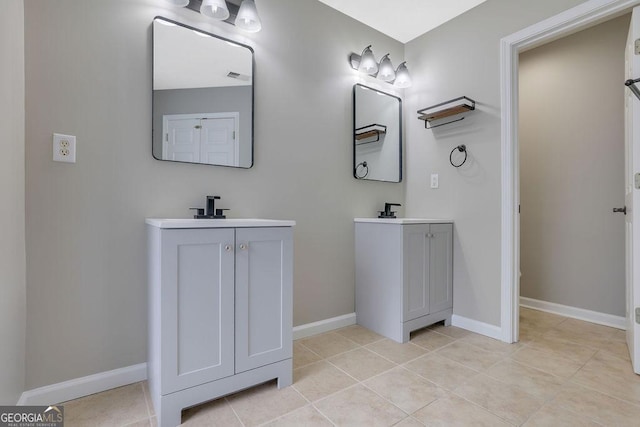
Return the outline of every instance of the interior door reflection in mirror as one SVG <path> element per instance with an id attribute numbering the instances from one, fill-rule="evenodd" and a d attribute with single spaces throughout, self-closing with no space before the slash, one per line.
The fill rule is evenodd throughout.
<path id="1" fill-rule="evenodd" d="M 402 178 L 402 139 L 401 116 L 401 100 L 397 97 L 356 83 L 353 90 L 354 108 L 354 177 L 358 179 L 394 182 L 400 182 Z"/>
<path id="2" fill-rule="evenodd" d="M 158 17 L 153 21 L 153 135 L 152 152 L 155 159 L 183 162 L 249 168 L 253 165 L 253 51 L 250 47 L 233 42 L 166 19 Z"/>

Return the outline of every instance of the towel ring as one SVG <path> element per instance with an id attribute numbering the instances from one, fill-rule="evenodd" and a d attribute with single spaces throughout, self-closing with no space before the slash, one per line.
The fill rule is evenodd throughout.
<path id="1" fill-rule="evenodd" d="M 462 145 L 458 145 L 457 147 L 453 148 L 450 154 L 449 158 L 451 165 L 455 167 L 455 168 L 459 168 L 461 166 L 466 162 L 468 154 L 466 150 L 466 146 L 464 144 Z M 452 156 L 453 156 L 453 153 L 457 150 L 460 152 L 464 152 L 464 158 L 461 163 L 457 164 L 454 164 Z"/>
<path id="2" fill-rule="evenodd" d="M 358 179 L 363 179 L 367 176 L 369 172 L 369 168 L 366 161 L 363 161 L 357 165 L 354 172 L 355 172 L 355 177 Z M 359 175 L 358 172 L 358 168 L 360 168 L 361 166 L 364 170 L 364 175 Z"/>

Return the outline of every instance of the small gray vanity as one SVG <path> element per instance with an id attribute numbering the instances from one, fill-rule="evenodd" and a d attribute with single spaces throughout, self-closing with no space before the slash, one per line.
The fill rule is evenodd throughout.
<path id="1" fill-rule="evenodd" d="M 280 389 L 292 384 L 292 282 L 293 260 L 292 221 L 244 219 L 147 219 L 148 243 L 149 317 L 148 378 L 150 392 L 160 427 L 174 427 L 180 424 L 182 409 L 276 378 Z"/>
<path id="2" fill-rule="evenodd" d="M 443 320 L 450 325 L 452 313 L 452 290 L 453 222 L 449 220 L 398 218 L 355 218 L 356 299 L 356 315 L 357 323 L 382 335 L 401 343 L 409 342 L 410 332 Z"/>

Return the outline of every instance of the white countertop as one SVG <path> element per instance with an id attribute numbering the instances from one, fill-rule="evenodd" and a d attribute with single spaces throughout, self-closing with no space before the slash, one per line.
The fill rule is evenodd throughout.
<path id="1" fill-rule="evenodd" d="M 165 229 L 210 228 L 228 228 L 271 227 L 293 227 L 296 223 L 292 220 L 252 219 L 195 219 L 191 218 L 177 219 L 173 218 L 169 219 L 165 218 L 147 218 L 145 222 L 149 225 Z"/>
<path id="2" fill-rule="evenodd" d="M 451 219 L 438 219 L 416 218 L 355 218 L 353 222 L 362 223 L 370 223 L 393 224 L 428 224 L 447 223 L 451 223 L 455 222 Z"/>

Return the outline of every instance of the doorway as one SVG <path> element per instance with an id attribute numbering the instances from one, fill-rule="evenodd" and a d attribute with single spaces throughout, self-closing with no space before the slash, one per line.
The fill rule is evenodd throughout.
<path id="1" fill-rule="evenodd" d="M 612 208 L 624 206 L 624 85 L 624 52 L 630 20 L 629 13 L 519 54 L 519 120 L 520 242 L 520 303 L 525 306 L 624 329 L 625 325 L 625 277 L 624 214 L 612 212 Z"/>
<path id="2" fill-rule="evenodd" d="M 503 342 L 518 342 L 519 288 L 519 232 L 518 209 L 519 205 L 518 136 L 517 118 L 518 114 L 518 57 L 520 52 L 573 33 L 590 26 L 625 13 L 640 4 L 640 0 L 591 0 L 539 23 L 531 26 L 502 39 L 500 48 L 501 52 L 501 150 L 502 154 L 501 239 L 501 333 Z"/>

